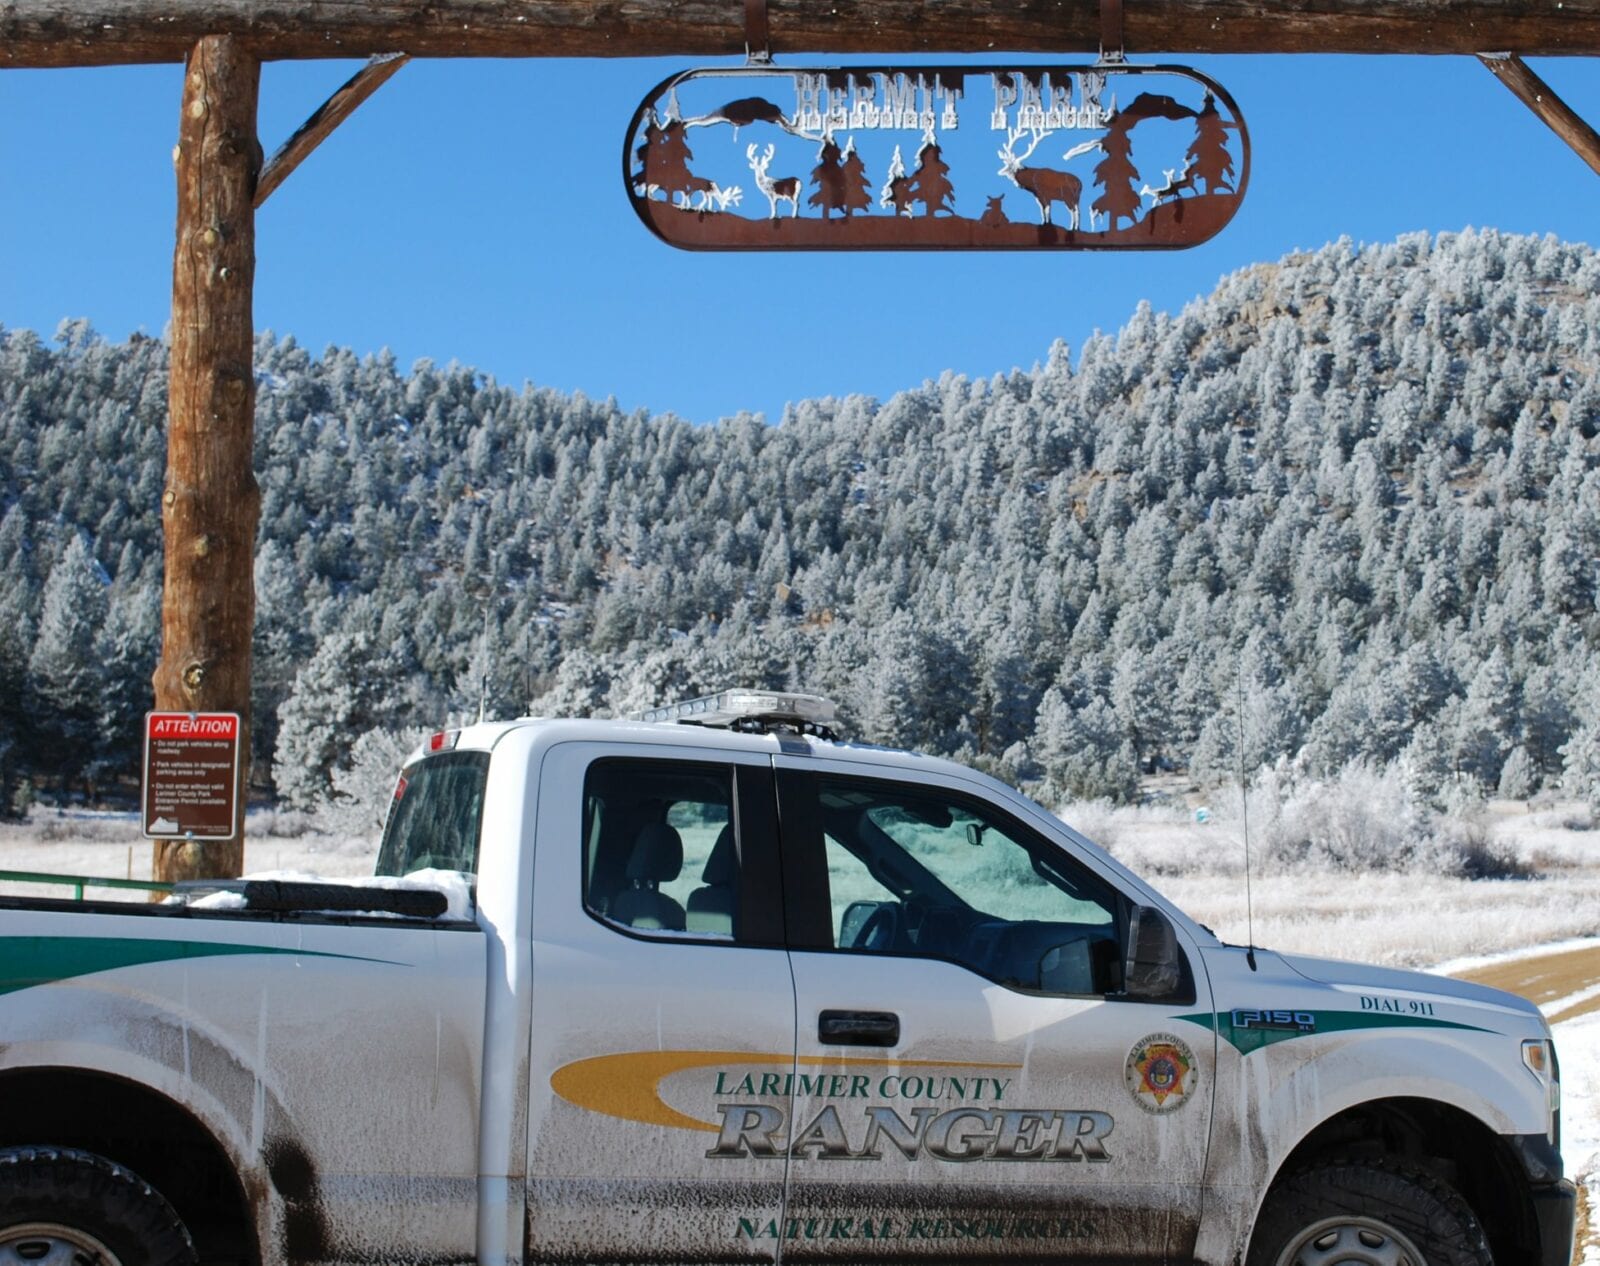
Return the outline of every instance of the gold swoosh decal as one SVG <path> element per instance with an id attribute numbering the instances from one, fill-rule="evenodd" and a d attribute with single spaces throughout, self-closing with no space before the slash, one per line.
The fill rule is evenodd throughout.
<path id="1" fill-rule="evenodd" d="M 575 1061 L 556 1069 L 549 1081 L 557 1096 L 581 1108 L 632 1122 L 716 1133 L 719 1127 L 679 1112 L 661 1099 L 660 1084 L 669 1076 L 692 1069 L 730 1065 L 870 1067 L 1020 1069 L 1022 1064 L 937 1060 L 866 1059 L 849 1056 L 799 1056 L 745 1052 L 688 1051 L 647 1051 L 604 1055 Z"/>

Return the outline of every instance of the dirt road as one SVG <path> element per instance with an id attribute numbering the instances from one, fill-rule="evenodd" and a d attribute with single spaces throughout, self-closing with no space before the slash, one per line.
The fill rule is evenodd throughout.
<path id="1" fill-rule="evenodd" d="M 1573 999 L 1570 1003 L 1546 1015 L 1552 1025 L 1600 1010 L 1600 993 L 1582 999 L 1573 997 L 1590 989 L 1600 988 L 1600 945 L 1577 949 L 1494 964 L 1457 973 L 1459 977 L 1518 994 L 1543 1007 L 1560 999 Z"/>

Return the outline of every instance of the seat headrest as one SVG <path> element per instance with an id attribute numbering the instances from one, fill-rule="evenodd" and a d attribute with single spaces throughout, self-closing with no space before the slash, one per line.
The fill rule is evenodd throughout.
<path id="1" fill-rule="evenodd" d="M 681 837 L 676 829 L 665 823 L 649 823 L 642 828 L 636 840 L 626 871 L 626 878 L 631 881 L 667 882 L 677 878 L 682 868 L 683 850 Z"/>
<path id="2" fill-rule="evenodd" d="M 702 873 L 702 882 L 709 886 L 730 886 L 736 881 L 738 873 L 738 859 L 735 851 L 731 826 L 724 826 L 717 836 Z"/>

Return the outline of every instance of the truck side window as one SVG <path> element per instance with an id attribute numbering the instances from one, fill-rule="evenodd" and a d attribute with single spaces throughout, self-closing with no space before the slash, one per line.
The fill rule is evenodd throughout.
<path id="1" fill-rule="evenodd" d="M 489 761 L 488 752 L 459 751 L 423 757 L 402 770 L 388 813 L 375 874 L 382 876 L 401 876 L 426 867 L 476 873 L 484 791 Z"/>
<path id="2" fill-rule="evenodd" d="M 956 962 L 992 980 L 1014 988 L 1054 994 L 1103 995 L 1121 988 L 1117 896 L 1113 890 L 1030 830 L 973 800 L 930 789 L 852 779 L 820 778 L 818 792 L 835 948 L 848 951 L 937 957 Z"/>
<path id="3" fill-rule="evenodd" d="M 584 788 L 584 906 L 594 916 L 639 935 L 732 941 L 737 926 L 740 866 L 732 767 L 669 761 L 603 760 L 590 767 Z"/>

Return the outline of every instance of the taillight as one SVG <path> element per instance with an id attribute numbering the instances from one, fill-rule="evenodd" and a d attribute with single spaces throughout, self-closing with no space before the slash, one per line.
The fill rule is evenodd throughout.
<path id="1" fill-rule="evenodd" d="M 456 747 L 460 734 L 459 730 L 435 732 L 430 738 L 428 746 L 430 752 L 435 752 L 452 750 Z"/>

